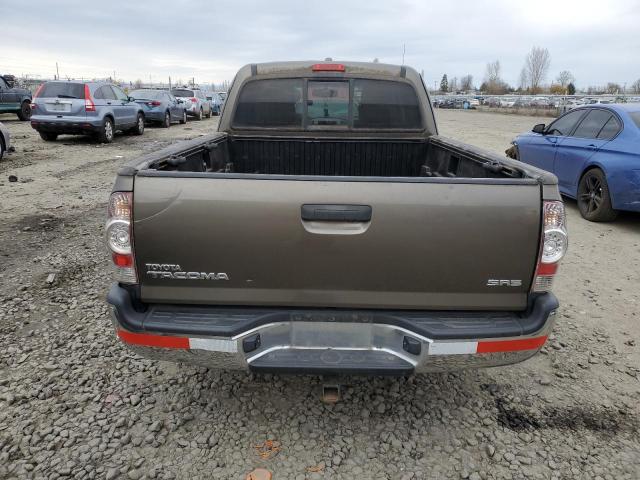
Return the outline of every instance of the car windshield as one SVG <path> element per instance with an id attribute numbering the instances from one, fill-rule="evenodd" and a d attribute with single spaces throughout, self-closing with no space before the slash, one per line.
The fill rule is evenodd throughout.
<path id="1" fill-rule="evenodd" d="M 634 122 L 639 129 L 640 127 L 640 111 L 636 111 L 634 112 L 630 112 L 630 114 L 629 114 Z"/>
<path id="2" fill-rule="evenodd" d="M 173 89 L 171 92 L 174 96 L 179 97 L 194 97 L 195 95 L 193 90 L 181 89 Z"/>
<path id="3" fill-rule="evenodd" d="M 37 96 L 47 98 L 61 98 L 84 99 L 84 84 L 80 83 L 62 82 L 47 82 Z"/>
<path id="4" fill-rule="evenodd" d="M 163 92 L 158 91 L 154 90 L 148 90 L 142 89 L 140 90 L 134 90 L 129 93 L 129 96 L 135 99 L 155 100 L 161 98 Z"/>

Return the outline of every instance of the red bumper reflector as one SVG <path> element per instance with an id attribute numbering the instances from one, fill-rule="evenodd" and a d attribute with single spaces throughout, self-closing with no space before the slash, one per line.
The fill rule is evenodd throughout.
<path id="1" fill-rule="evenodd" d="M 476 353 L 490 353 L 507 352 L 529 350 L 539 349 L 544 345 L 548 337 L 546 336 L 534 338 L 499 341 L 478 342 Z"/>
<path id="2" fill-rule="evenodd" d="M 113 262 L 117 267 L 124 268 L 133 266 L 133 258 L 131 254 L 126 254 L 112 253 Z"/>
<path id="3" fill-rule="evenodd" d="M 316 64 L 312 66 L 312 71 L 316 72 L 320 71 L 339 72 L 345 72 L 345 66 L 341 64 Z"/>
<path id="4" fill-rule="evenodd" d="M 118 329 L 117 332 L 118 337 L 124 342 L 130 344 L 144 346 L 183 349 L 189 349 L 189 338 L 185 337 L 162 336 L 128 332 L 124 330 Z"/>
<path id="5" fill-rule="evenodd" d="M 540 263 L 536 272 L 536 275 L 555 275 L 558 269 L 558 267 L 559 263 L 552 263 L 550 264 Z"/>

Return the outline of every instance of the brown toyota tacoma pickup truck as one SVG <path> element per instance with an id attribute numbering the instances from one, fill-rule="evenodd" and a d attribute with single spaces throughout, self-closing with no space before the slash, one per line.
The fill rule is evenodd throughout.
<path id="1" fill-rule="evenodd" d="M 216 132 L 143 156 L 123 166 L 118 172 L 109 204 L 105 236 L 118 276 L 108 295 L 118 338 L 143 356 L 220 368 L 265 372 L 377 374 L 395 375 L 511 364 L 530 358 L 544 345 L 553 324 L 558 303 L 550 288 L 559 263 L 567 248 L 565 214 L 555 175 L 439 135 L 430 101 L 421 77 L 410 67 L 373 63 L 289 62 L 246 65 L 235 76 Z"/>

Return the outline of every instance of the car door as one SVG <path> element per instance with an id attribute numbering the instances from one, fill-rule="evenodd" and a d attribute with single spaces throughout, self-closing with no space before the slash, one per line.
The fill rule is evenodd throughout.
<path id="1" fill-rule="evenodd" d="M 10 90 L 3 78 L 0 78 L 0 112 L 14 110 L 16 107 L 15 102 L 11 99 L 11 95 Z"/>
<path id="2" fill-rule="evenodd" d="M 170 112 L 172 120 L 181 119 L 182 117 L 182 112 L 177 101 L 175 97 L 168 93 L 163 93 L 164 97 L 169 107 Z"/>
<path id="3" fill-rule="evenodd" d="M 140 105 L 133 101 L 129 101 L 129 97 L 124 92 L 124 91 L 115 85 L 110 85 L 116 98 L 115 99 L 116 110 L 118 111 L 116 122 L 116 128 L 127 128 L 135 125 L 137 118 L 137 113 Z"/>
<path id="4" fill-rule="evenodd" d="M 562 139 L 558 146 L 555 162 L 554 171 L 558 178 L 561 192 L 575 197 L 580 176 L 590 159 L 612 138 L 619 132 L 621 125 L 615 114 L 608 110 L 599 108 L 590 108 L 587 113 L 582 119 L 572 135 Z"/>
<path id="5" fill-rule="evenodd" d="M 527 142 L 522 145 L 519 144 L 518 148 L 520 159 L 524 162 L 550 172 L 554 172 L 554 165 L 557 147 L 559 142 L 566 136 L 571 134 L 585 113 L 584 110 L 574 110 L 563 115 L 549 125 L 543 134 L 532 134 L 527 137 Z"/>

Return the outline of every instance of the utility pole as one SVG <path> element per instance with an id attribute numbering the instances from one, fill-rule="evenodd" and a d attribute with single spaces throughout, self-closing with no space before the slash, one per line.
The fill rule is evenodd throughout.
<path id="1" fill-rule="evenodd" d="M 172 87 L 171 78 L 169 75 L 169 91 L 171 91 Z"/>
<path id="2" fill-rule="evenodd" d="M 403 43 L 403 47 L 402 60 L 402 65 L 406 64 L 405 63 L 405 59 L 406 45 L 407 44 Z"/>
<path id="3" fill-rule="evenodd" d="M 56 62 L 56 80 L 59 80 L 60 78 L 58 64 L 58 62 Z"/>

